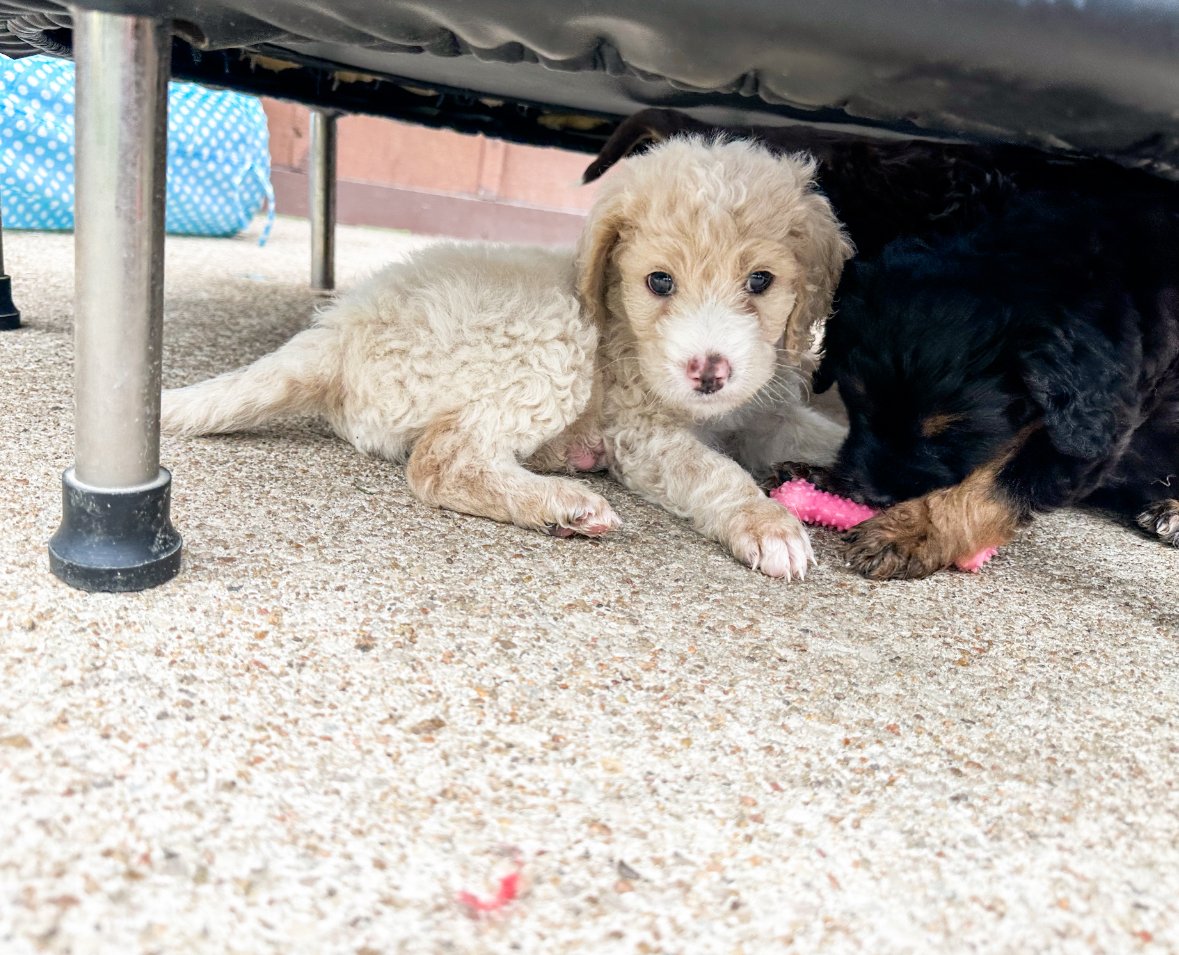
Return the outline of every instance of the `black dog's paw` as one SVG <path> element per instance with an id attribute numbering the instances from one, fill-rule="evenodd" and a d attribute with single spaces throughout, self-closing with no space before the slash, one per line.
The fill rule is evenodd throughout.
<path id="1" fill-rule="evenodd" d="M 808 481 L 819 490 L 831 491 L 831 475 L 830 468 L 798 462 L 783 462 L 771 466 L 771 475 L 761 483 L 761 487 L 768 492 L 783 484 L 795 479 L 800 479 Z"/>
<path id="2" fill-rule="evenodd" d="M 1163 499 L 1152 504 L 1138 516 L 1136 520 L 1139 526 L 1149 533 L 1158 536 L 1163 542 L 1179 547 L 1179 500 L 1173 499 Z"/>
<path id="3" fill-rule="evenodd" d="M 873 580 L 908 579 L 921 579 L 929 576 L 946 566 L 928 532 L 909 523 L 890 519 L 890 514 L 886 513 L 859 525 L 843 537 L 847 544 L 846 557 L 850 567 L 863 576 Z"/>

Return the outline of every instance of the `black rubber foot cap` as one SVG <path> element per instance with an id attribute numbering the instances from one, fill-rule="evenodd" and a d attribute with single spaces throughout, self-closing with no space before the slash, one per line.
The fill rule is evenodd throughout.
<path id="1" fill-rule="evenodd" d="M 0 330 L 11 330 L 21 327 L 20 314 L 13 303 L 11 291 L 11 278 L 6 275 L 0 275 Z"/>
<path id="2" fill-rule="evenodd" d="M 162 467 L 155 482 L 124 491 L 95 488 L 78 482 L 72 468 L 63 473 L 63 517 L 61 525 L 49 542 L 50 570 L 69 586 L 88 591 L 124 592 L 141 590 L 156 586 L 173 578 L 180 569 L 182 540 L 169 521 L 171 473 Z"/>

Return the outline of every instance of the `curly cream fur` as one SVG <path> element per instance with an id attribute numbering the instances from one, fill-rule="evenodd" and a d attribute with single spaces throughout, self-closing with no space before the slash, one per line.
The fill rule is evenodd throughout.
<path id="1" fill-rule="evenodd" d="M 608 467 L 615 477 L 728 547 L 740 560 L 772 576 L 802 577 L 812 556 L 805 532 L 788 513 L 762 496 L 749 472 L 720 450 L 728 450 L 754 471 L 787 458 L 829 463 L 843 436 L 843 428 L 804 405 L 800 371 L 850 249 L 825 201 L 812 186 L 813 164 L 802 157 L 776 158 L 752 144 L 674 140 L 620 166 L 599 195 L 578 251 L 446 243 L 428 247 L 378 273 L 321 315 L 314 326 L 248 367 L 163 395 L 163 428 L 170 433 L 191 435 L 245 430 L 291 410 L 318 414 L 359 450 L 406 463 L 409 486 L 427 503 L 559 534 L 603 534 L 620 523 L 607 501 L 574 479 L 535 473 Z M 724 388 L 706 395 L 694 390 L 683 369 L 689 357 L 723 354 L 733 370 Z M 649 292 L 645 275 L 658 269 L 676 276 L 676 292 L 663 298 Z M 770 271 L 776 278 L 762 295 L 746 293 L 743 283 L 754 270 Z"/>

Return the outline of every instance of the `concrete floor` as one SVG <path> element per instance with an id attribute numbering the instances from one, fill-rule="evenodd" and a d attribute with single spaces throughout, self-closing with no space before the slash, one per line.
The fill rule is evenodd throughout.
<path id="1" fill-rule="evenodd" d="M 756 576 L 655 508 L 599 480 L 627 524 L 614 539 L 562 541 L 421 506 L 409 495 L 399 467 L 362 457 L 309 422 L 254 436 L 164 441 L 163 460 L 175 473 L 173 518 L 186 539 L 182 576 L 151 592 L 123 596 L 75 593 L 48 575 L 45 546 L 59 519 L 59 472 L 71 462 L 71 237 L 8 233 L 4 249 L 28 328 L 0 336 L 0 568 L 0 952 L 431 953 L 1092 952 L 1179 952 L 1179 555 L 1097 513 L 1044 517 L 977 576 L 949 573 L 917 583 L 869 584 L 841 568 L 836 536 L 815 535 L 822 566 L 801 585 Z M 281 219 L 268 247 L 252 240 L 169 239 L 165 382 L 183 384 L 257 357 L 303 327 L 317 301 L 306 290 L 306 225 Z M 342 285 L 413 243 L 398 234 L 344 228 L 338 239 Z M 455 896 L 465 889 L 488 897 L 509 873 L 520 872 L 518 898 L 478 919 Z"/>

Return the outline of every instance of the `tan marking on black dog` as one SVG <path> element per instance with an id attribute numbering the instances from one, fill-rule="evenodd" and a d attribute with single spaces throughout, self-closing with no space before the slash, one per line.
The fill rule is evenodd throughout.
<path id="1" fill-rule="evenodd" d="M 1000 471 L 1038 426 L 1031 426 L 1024 429 L 999 456 L 970 474 L 961 483 L 900 503 L 859 525 L 846 535 L 848 564 L 864 576 L 878 580 L 924 578 L 988 547 L 1001 547 L 1010 542 L 1019 527 L 1027 518 L 997 483 Z"/>
<path id="2" fill-rule="evenodd" d="M 913 579 L 926 577 L 988 547 L 1001 547 L 1011 540 L 1020 523 L 1020 515 L 995 484 L 997 469 L 993 464 L 977 470 L 959 484 L 899 504 L 858 526 L 847 535 L 849 564 L 859 573 L 872 579 Z"/>
<path id="3" fill-rule="evenodd" d="M 963 418 L 962 414 L 938 413 L 929 416 L 922 421 L 920 429 L 923 436 L 927 438 L 933 438 L 945 432 L 950 426 Z"/>

